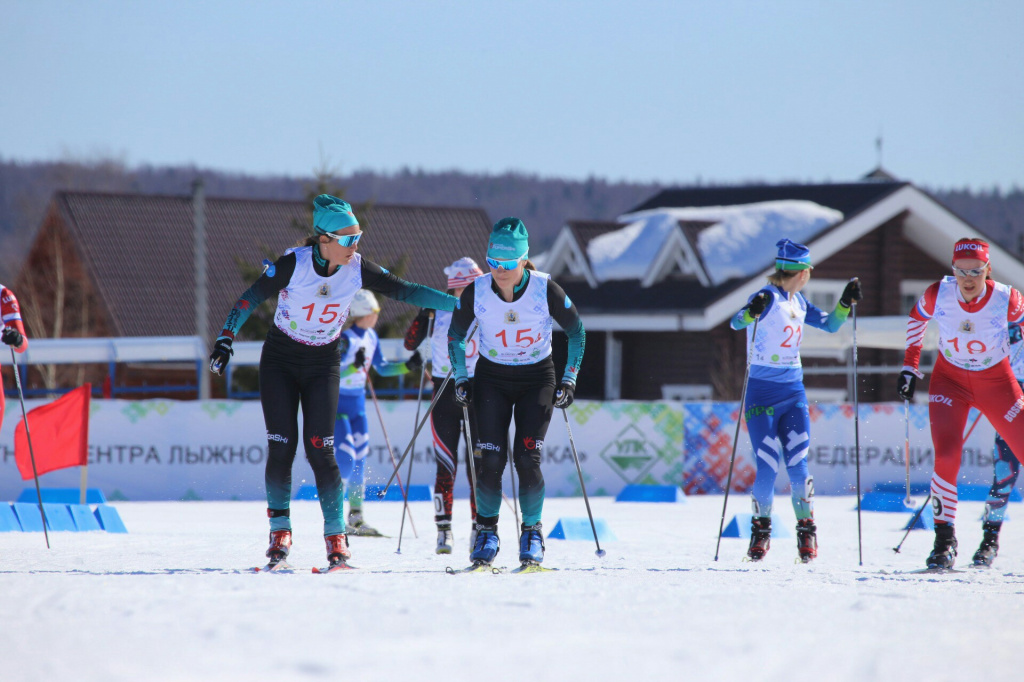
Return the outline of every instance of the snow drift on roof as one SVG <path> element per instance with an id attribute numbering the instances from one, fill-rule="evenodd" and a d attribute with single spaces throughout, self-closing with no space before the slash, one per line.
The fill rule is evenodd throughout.
<path id="1" fill-rule="evenodd" d="M 672 231 L 678 229 L 678 221 L 698 221 L 715 223 L 698 234 L 697 243 L 700 257 L 715 286 L 730 279 L 751 277 L 771 266 L 776 252 L 775 242 L 784 237 L 804 243 L 844 218 L 841 212 L 808 201 L 784 200 L 732 206 L 657 209 L 622 215 L 619 222 L 629 222 L 624 228 L 594 238 L 588 245 L 587 252 L 594 273 L 599 281 L 630 279 L 642 279 Z"/>

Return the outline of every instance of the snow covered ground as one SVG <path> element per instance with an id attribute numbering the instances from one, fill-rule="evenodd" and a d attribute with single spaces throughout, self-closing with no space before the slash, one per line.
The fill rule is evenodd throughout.
<path id="1" fill-rule="evenodd" d="M 763 564 L 743 563 L 746 540 L 724 539 L 719 562 L 713 561 L 722 498 L 695 497 L 682 504 L 618 504 L 605 497 L 592 500 L 595 515 L 606 520 L 619 540 L 606 543 L 607 557 L 596 558 L 593 542 L 548 540 L 548 564 L 560 572 L 531 575 L 445 575 L 444 567 L 466 565 L 467 501 L 456 500 L 456 555 L 435 556 L 431 503 L 413 504 L 419 539 L 406 532 L 400 556 L 394 539 L 354 538 L 352 562 L 363 570 L 318 577 L 307 572 L 324 561 L 320 514 L 315 502 L 294 503 L 295 543 L 291 559 L 304 571 L 290 575 L 254 575 L 245 569 L 262 562 L 267 526 L 263 504 L 251 502 L 185 502 L 117 503 L 129 535 L 54 533 L 47 551 L 41 534 L 0 534 L 0 584 L 4 617 L 0 623 L 0 679 L 100 681 L 129 680 L 644 680 L 648 679 L 781 680 L 1008 679 L 1021 668 L 1016 648 L 1024 639 L 1024 524 L 1014 521 L 1021 507 L 1012 504 L 995 569 L 937 576 L 905 573 L 921 567 L 931 545 L 931 532 L 914 531 L 898 556 L 893 553 L 907 515 L 864 512 L 864 566 L 858 566 L 856 513 L 852 496 L 817 499 L 821 556 L 813 565 L 795 565 L 795 539 L 777 539 Z M 965 568 L 980 539 L 981 502 L 960 504 L 960 567 Z M 549 530 L 560 517 L 586 517 L 582 499 L 549 499 L 543 517 Z M 367 519 L 397 536 L 401 506 L 392 502 L 367 505 Z M 500 529 L 505 545 L 496 564 L 516 565 L 512 513 L 504 510 Z M 728 516 L 748 511 L 747 496 L 732 496 Z M 788 498 L 780 497 L 780 516 L 792 526 Z"/>

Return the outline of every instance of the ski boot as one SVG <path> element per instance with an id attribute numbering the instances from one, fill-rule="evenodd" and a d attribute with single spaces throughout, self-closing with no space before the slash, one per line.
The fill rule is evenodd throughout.
<path id="1" fill-rule="evenodd" d="M 437 538 L 437 543 L 435 551 L 438 554 L 452 554 L 453 538 L 450 522 L 437 522 L 437 529 L 438 533 Z"/>
<path id="2" fill-rule="evenodd" d="M 270 560 L 268 565 L 273 566 L 279 563 L 285 559 L 289 553 L 292 542 L 292 534 L 290 530 L 279 530 L 275 531 L 271 531 L 269 536 L 270 542 L 266 555 Z"/>
<path id="3" fill-rule="evenodd" d="M 979 547 L 973 557 L 973 565 L 979 567 L 991 567 L 994 559 L 997 555 L 998 549 L 998 537 L 1001 527 L 1001 522 L 987 521 L 983 523 L 983 538 Z"/>
<path id="4" fill-rule="evenodd" d="M 382 535 L 379 531 L 366 523 L 363 518 L 361 509 L 350 509 L 346 527 L 346 531 L 347 535 L 370 537 L 381 537 Z"/>
<path id="5" fill-rule="evenodd" d="M 476 535 L 474 549 L 469 558 L 475 563 L 484 564 L 490 564 L 494 559 L 500 548 L 500 542 L 497 531 L 497 525 L 486 525 L 479 523 L 475 525 Z"/>
<path id="6" fill-rule="evenodd" d="M 347 538 L 345 534 L 337 534 L 325 536 L 325 542 L 329 567 L 333 567 L 346 562 L 351 558 L 351 553 L 347 542 Z"/>
<path id="7" fill-rule="evenodd" d="M 954 525 L 949 523 L 935 523 L 935 537 L 933 549 L 926 561 L 927 569 L 952 569 L 957 555 L 957 543 Z"/>
<path id="8" fill-rule="evenodd" d="M 519 560 L 523 565 L 533 564 L 540 564 L 543 560 L 545 547 L 541 522 L 533 526 L 521 525 L 520 546 Z"/>
<path id="9" fill-rule="evenodd" d="M 807 518 L 798 520 L 796 529 L 799 560 L 803 563 L 808 563 L 817 557 L 817 550 L 816 527 L 813 518 Z"/>
<path id="10" fill-rule="evenodd" d="M 751 537 L 747 555 L 751 561 L 760 561 L 765 555 L 770 547 L 771 525 L 771 517 L 753 517 L 751 527 Z"/>

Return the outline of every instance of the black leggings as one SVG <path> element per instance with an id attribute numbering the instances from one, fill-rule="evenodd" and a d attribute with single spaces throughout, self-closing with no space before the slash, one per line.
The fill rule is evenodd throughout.
<path id="1" fill-rule="evenodd" d="M 459 453 L 464 417 L 463 408 L 453 400 L 454 381 L 449 381 L 443 392 L 437 400 L 431 414 L 432 444 L 436 462 L 436 474 L 434 490 L 435 522 L 450 522 L 452 517 L 454 479 L 459 465 Z M 467 452 L 466 476 L 470 483 L 471 520 L 476 518 L 475 493 L 472 488 L 472 478 L 468 463 L 469 452 Z M 474 405 L 469 407 L 470 431 L 472 437 L 476 437 Z M 434 378 L 434 397 L 437 393 L 444 379 Z"/>
<path id="2" fill-rule="evenodd" d="M 272 344 L 268 338 L 261 356 L 259 375 L 260 394 L 267 432 L 268 452 L 265 476 L 271 530 L 290 529 L 289 511 L 292 482 L 292 467 L 297 450 L 299 435 L 297 411 L 301 403 L 303 417 L 302 435 L 305 453 L 313 471 L 323 516 L 325 536 L 344 532 L 345 526 L 342 516 L 342 483 L 334 452 L 334 427 L 337 408 L 340 373 L 338 353 L 319 348 L 308 351 L 293 341 L 295 348 L 282 344 Z"/>
<path id="3" fill-rule="evenodd" d="M 512 451 L 513 460 L 518 478 L 518 490 L 524 525 L 531 526 L 540 522 L 544 498 L 544 483 L 541 467 L 543 441 L 552 415 L 555 384 L 553 360 L 549 357 L 534 365 L 514 366 L 502 365 L 480 358 L 476 367 L 473 385 L 473 402 L 476 409 L 477 432 L 473 435 L 477 448 L 481 450 L 481 464 L 477 471 L 478 483 L 477 499 L 478 523 L 496 523 L 501 505 L 501 480 L 507 462 L 508 431 L 514 417 L 515 429 Z"/>

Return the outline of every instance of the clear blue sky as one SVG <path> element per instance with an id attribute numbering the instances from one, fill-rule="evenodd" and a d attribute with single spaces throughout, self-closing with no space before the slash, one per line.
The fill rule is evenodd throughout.
<path id="1" fill-rule="evenodd" d="M 113 156 L 131 165 L 187 164 L 259 174 L 309 175 L 323 157 L 339 169 L 517 171 L 571 178 L 596 177 L 661 182 L 818 181 L 855 179 L 876 165 L 876 136 L 884 135 L 883 165 L 900 177 L 935 188 L 1024 185 L 1024 1 L 860 0 L 856 2 L 600 1 L 441 2 L 436 0 L 355 2 L 92 1 L 0 0 L 0 158 L 25 161 Z"/>

